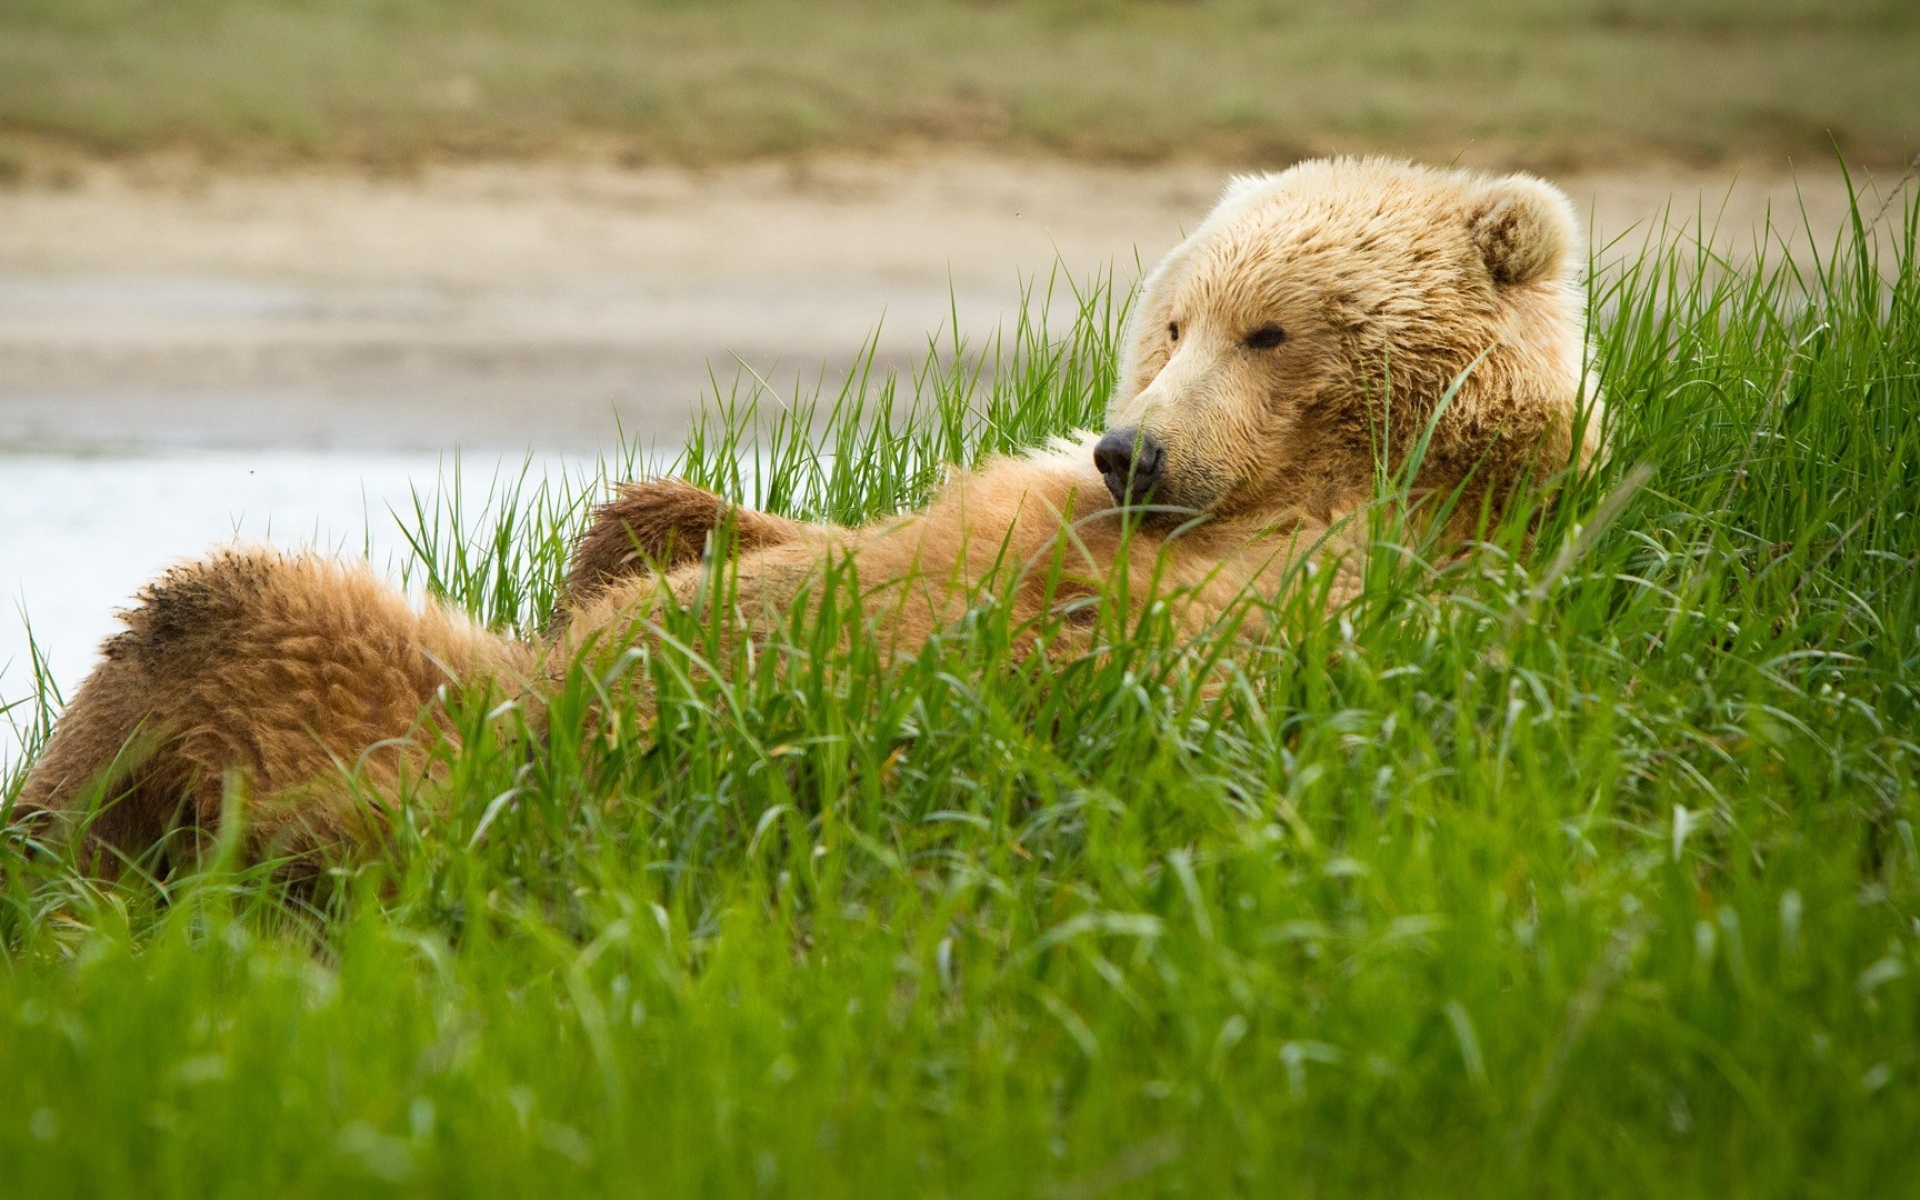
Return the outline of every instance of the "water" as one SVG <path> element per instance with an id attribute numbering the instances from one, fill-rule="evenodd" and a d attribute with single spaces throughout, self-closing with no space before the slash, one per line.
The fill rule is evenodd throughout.
<path id="1" fill-rule="evenodd" d="M 415 495 L 432 496 L 452 480 L 454 462 L 440 455 L 424 453 L 339 453 L 262 449 L 130 457 L 0 456 L 0 704 L 33 694 L 29 633 L 57 687 L 68 696 L 97 660 L 99 643 L 118 628 L 114 613 L 166 566 L 240 540 L 367 559 L 396 584 L 409 549 L 394 513 L 411 513 Z M 531 461 L 520 455 L 482 460 L 469 455 L 458 465 L 471 514 L 496 471 L 516 478 L 525 466 L 535 478 L 581 477 L 597 464 L 554 456 Z M 20 733 L 0 717 L 0 779 L 19 756 Z M 24 721 L 25 705 L 11 715 Z"/>

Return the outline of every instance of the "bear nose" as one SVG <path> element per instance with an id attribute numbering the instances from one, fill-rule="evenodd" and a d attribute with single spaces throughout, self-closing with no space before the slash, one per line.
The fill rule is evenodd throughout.
<path id="1" fill-rule="evenodd" d="M 1097 443 L 1093 455 L 1096 469 L 1100 471 L 1116 504 L 1123 506 L 1144 500 L 1158 480 L 1165 457 L 1164 450 L 1150 433 L 1133 428 L 1109 430 Z"/>

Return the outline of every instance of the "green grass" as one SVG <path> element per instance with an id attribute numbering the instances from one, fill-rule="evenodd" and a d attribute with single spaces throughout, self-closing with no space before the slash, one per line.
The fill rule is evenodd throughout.
<path id="1" fill-rule="evenodd" d="M 1893 165 L 1913 155 L 1920 121 L 1920 10 L 1906 0 L 1258 0 L 408 0 L 0 0 L 0 136 L 0 159 L 19 177 L 46 145 L 120 154 L 183 148 L 219 159 L 334 159 L 399 165 L 437 156 L 614 153 L 639 161 L 690 161 L 960 144 L 1132 161 L 1181 157 L 1275 164 L 1316 152 L 1368 150 L 1560 169 L 1666 161 L 1824 159 L 1836 145 L 1853 161 Z"/>
<path id="2" fill-rule="evenodd" d="M 1915 847 L 1916 685 L 1920 685 L 1920 202 L 1863 216 L 1817 263 L 1739 266 L 1678 235 L 1615 256 L 1593 284 L 1614 454 L 1537 513 L 1521 514 L 1465 559 L 1423 562 L 1383 518 L 1366 596 L 1325 619 L 1283 611 L 1276 637 L 1181 644 L 1105 613 L 1099 653 L 1010 661 L 1005 618 L 990 600 L 914 659 L 886 666 L 831 603 L 746 661 L 688 617 L 626 671 L 651 682 L 658 719 L 594 701 L 621 680 L 579 676 L 555 699 L 544 738 L 524 737 L 512 712 L 466 713 L 465 746 L 395 831 L 393 847 L 311 904 L 215 857 L 192 877 L 97 886 L 7 845 L 0 861 L 0 1192 L 24 1195 L 1292 1195 L 1865 1196 L 1920 1192 L 1920 847 Z M 781 509 L 849 519 L 914 503 L 952 462 L 1090 421 L 1109 385 L 1119 303 L 1096 281 L 1066 332 L 1025 323 L 991 346 L 938 345 L 911 379 L 857 374 L 837 397 L 714 406 L 680 464 L 686 473 Z M 429 505 L 413 521 L 431 586 L 503 626 L 538 627 L 577 499 L 555 491 L 502 537 L 473 536 Z"/>

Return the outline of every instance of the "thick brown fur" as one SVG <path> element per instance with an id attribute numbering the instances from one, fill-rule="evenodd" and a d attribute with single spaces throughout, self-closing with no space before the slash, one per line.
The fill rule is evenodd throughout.
<path id="1" fill-rule="evenodd" d="M 175 821 L 211 829 L 231 780 L 243 787 L 255 853 L 366 841 L 382 822 L 375 798 L 425 762 L 425 749 L 449 735 L 434 700 L 445 685 L 534 694 L 577 657 L 641 641 L 660 603 L 701 604 L 713 585 L 709 549 L 730 547 L 739 625 L 752 636 L 813 597 L 830 563 L 852 565 L 871 625 L 897 649 L 912 651 L 987 591 L 1009 604 L 1016 627 L 1110 589 L 1124 571 L 1131 603 L 1165 602 L 1183 629 L 1200 630 L 1250 589 L 1276 595 L 1315 570 L 1336 600 L 1359 587 L 1349 550 L 1365 532 L 1354 516 L 1432 428 L 1414 492 L 1461 500 L 1443 531 L 1463 535 L 1521 484 L 1597 450 L 1598 406 L 1575 447 L 1586 366 L 1577 230 L 1565 196 L 1530 176 L 1496 178 L 1374 160 L 1327 160 L 1234 182 L 1212 214 L 1145 280 L 1127 332 L 1108 427 L 1146 430 L 1166 452 L 1148 511 L 1118 511 L 1091 453 L 1098 433 L 952 475 L 924 510 L 859 528 L 819 527 L 744 509 L 678 480 L 627 484 L 601 509 L 573 555 L 562 618 L 549 644 L 533 648 L 491 635 L 434 605 L 420 611 L 364 573 L 307 558 L 235 551 L 174 571 L 146 591 L 61 720 L 25 787 L 21 809 L 87 828 L 92 846 L 139 855 Z M 346 766 L 368 785 L 346 786 Z"/>
<path id="2" fill-rule="evenodd" d="M 468 681 L 517 690 L 528 682 L 534 655 L 437 606 L 420 611 L 365 569 L 265 550 L 231 550 L 173 570 L 145 589 L 123 617 L 128 627 L 105 643 L 102 660 L 61 715 L 16 804 L 22 814 L 49 813 L 55 837 L 83 832 L 101 870 L 142 857 L 175 828 L 190 834 L 216 826 L 229 787 L 247 800 L 248 857 L 295 856 L 379 835 L 383 815 L 366 801 L 391 793 L 404 772 L 424 764 L 426 747 L 446 733 L 432 707 L 442 688 Z M 181 849 L 198 849 L 189 835 Z"/>

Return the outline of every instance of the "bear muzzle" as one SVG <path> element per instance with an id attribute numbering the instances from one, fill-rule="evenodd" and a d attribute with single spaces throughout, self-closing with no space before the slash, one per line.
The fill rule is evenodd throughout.
<path id="1" fill-rule="evenodd" d="M 1116 505 L 1122 507 L 1145 503 L 1159 480 L 1166 458 L 1165 450 L 1150 432 L 1136 428 L 1128 427 L 1110 430 L 1097 443 L 1093 452 L 1094 464 L 1103 477 Z"/>

